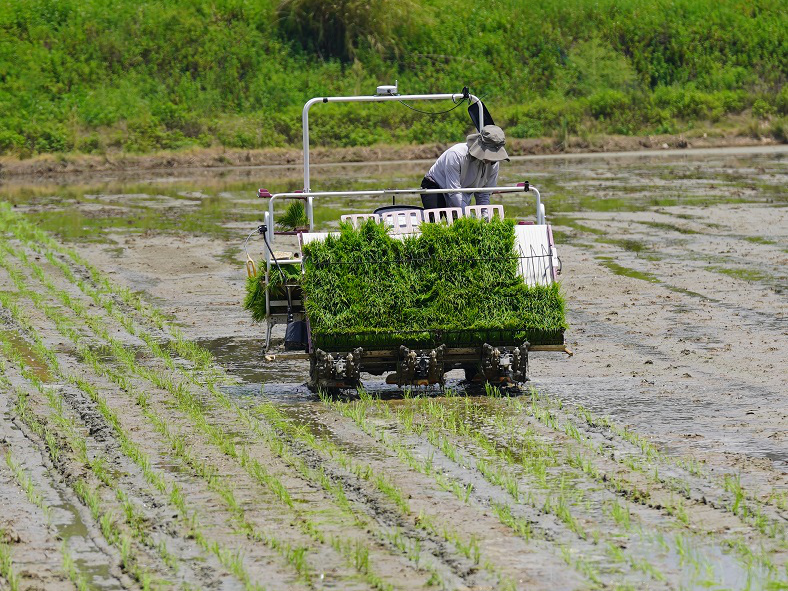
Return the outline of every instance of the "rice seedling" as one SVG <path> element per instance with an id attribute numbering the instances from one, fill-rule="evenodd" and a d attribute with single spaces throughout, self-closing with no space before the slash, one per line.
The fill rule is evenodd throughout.
<path id="1" fill-rule="evenodd" d="M 192 532 L 195 538 L 203 548 L 212 550 L 223 564 L 244 582 L 246 588 L 251 591 L 259 588 L 244 569 L 238 569 L 236 562 L 226 560 L 231 554 L 224 547 L 209 543 L 205 537 L 200 533 L 194 514 L 190 518 L 185 503 L 179 503 L 178 507 L 181 511 L 181 516 L 190 523 Z M 121 433 L 120 439 L 123 443 L 124 451 L 131 451 L 128 456 L 132 459 L 137 459 L 139 464 L 143 467 L 147 478 L 161 490 L 166 490 L 166 485 L 159 474 L 154 476 L 150 469 L 150 460 L 145 456 L 132 444 L 126 433 Z M 64 380 L 71 381 L 82 387 L 93 398 L 98 397 L 96 389 L 83 380 L 64 376 Z M 109 476 L 102 472 L 102 464 L 100 458 L 89 462 L 94 473 L 101 479 L 102 474 L 105 484 L 110 484 Z M 165 563 L 172 563 L 172 558 L 161 543 L 154 546 L 147 537 L 140 540 L 154 547 L 161 555 Z M 247 526 L 247 530 L 252 529 L 249 533 L 259 541 L 265 541 L 273 547 L 283 548 L 283 553 L 288 554 L 285 545 L 273 542 L 265 536 L 257 534 L 253 529 Z M 111 535 L 114 531 L 113 526 L 113 521 L 108 514 L 104 514 L 101 530 Z M 55 439 L 44 427 L 39 427 L 39 431 L 46 437 L 47 441 L 54 440 L 49 446 L 50 450 L 59 449 Z M 106 417 L 109 423 L 119 429 L 120 425 L 116 415 L 112 413 Z M 100 368 L 106 369 L 94 355 L 83 349 L 82 353 L 88 353 L 87 357 Z M 46 310 L 49 316 L 54 316 L 59 319 L 58 327 L 62 329 L 63 318 L 55 315 L 52 309 Z M 115 546 L 125 538 L 114 536 Z M 105 400 L 98 408 L 108 411 Z M 130 563 L 139 576 L 146 576 Z M 159 426 L 165 426 L 164 422 L 159 419 Z M 125 383 L 127 390 L 131 387 L 129 383 Z M 82 495 L 83 500 L 91 498 Z M 22 313 L 15 308 L 17 315 Z M 88 489 L 82 488 L 83 493 Z M 54 460 L 55 454 L 51 453 Z M 76 343 L 78 347 L 84 347 Z"/>
<path id="2" fill-rule="evenodd" d="M 609 505 L 610 513 L 615 521 L 626 530 L 629 530 L 631 526 L 631 515 L 629 509 L 626 505 L 619 504 L 617 500 L 613 500 Z"/>
<path id="3" fill-rule="evenodd" d="M 89 591 L 90 586 L 86 577 L 79 571 L 73 558 L 65 542 L 61 543 L 62 566 L 69 580 L 74 584 L 78 591 Z"/>
<path id="4" fill-rule="evenodd" d="M 493 503 L 492 507 L 501 522 L 516 532 L 516 534 L 526 540 L 530 540 L 534 534 L 532 524 L 528 521 L 522 518 L 513 515 L 509 506 L 499 503 Z"/>
<path id="5" fill-rule="evenodd" d="M 731 476 L 726 474 L 724 477 L 724 486 L 725 490 L 731 493 L 734 498 L 731 507 L 731 512 L 737 514 L 741 506 L 744 496 L 741 486 L 740 475 Z"/>
<path id="6" fill-rule="evenodd" d="M 512 220 L 486 222 L 464 217 L 452 225 L 426 224 L 419 235 L 399 240 L 391 239 L 385 225 L 369 221 L 356 230 L 350 225 L 343 225 L 338 236 L 328 236 L 325 241 L 313 242 L 305 247 L 302 289 L 306 295 L 305 306 L 316 346 L 328 349 L 355 346 L 423 345 L 432 343 L 434 331 L 442 331 L 442 341 L 448 344 L 483 341 L 487 330 L 495 330 L 499 337 L 518 342 L 545 343 L 562 342 L 566 324 L 563 299 L 557 285 L 528 287 L 518 272 L 518 256 L 515 251 Z M 448 261 L 465 263 L 447 265 Z"/>
<path id="7" fill-rule="evenodd" d="M 772 490 L 766 498 L 765 502 L 772 504 L 783 511 L 788 510 L 788 492 L 775 490 Z"/>
<path id="8" fill-rule="evenodd" d="M 11 591 L 19 591 L 21 579 L 19 575 L 16 571 L 12 558 L 12 552 L 11 547 L 5 542 L 6 534 L 4 530 L 0 529 L 0 575 L 5 581 Z"/>
<path id="9" fill-rule="evenodd" d="M 110 351 L 128 370 L 137 374 L 172 394 L 177 401 L 179 407 L 187 413 L 201 430 L 209 436 L 209 440 L 226 454 L 235 459 L 251 476 L 277 494 L 293 510 L 294 506 L 286 489 L 256 460 L 250 457 L 246 448 L 237 446 L 229 439 L 224 431 L 208 423 L 203 415 L 204 407 L 202 401 L 196 397 L 182 384 L 175 383 L 172 379 L 137 364 L 135 356 L 110 335 L 106 328 L 98 318 L 94 317 L 86 322 L 90 328 L 110 344 Z M 304 530 L 319 542 L 323 542 L 324 538 L 316 524 L 302 515 L 299 520 Z M 79 318 L 86 319 L 84 307 L 69 306 Z M 68 306 L 69 300 L 62 297 L 61 291 L 55 288 L 51 290 Z M 369 580 L 378 577 L 373 572 L 364 573 Z M 47 315 L 58 325 L 58 319 L 52 314 Z M 75 333 L 68 333 L 73 340 L 80 338 Z M 202 474 L 207 478 L 212 479 L 211 474 Z M 52 283 L 44 281 L 45 288 Z M 225 501 L 232 499 L 225 495 Z"/>
<path id="10" fill-rule="evenodd" d="M 304 206 L 304 202 L 300 200 L 296 200 L 291 202 L 284 213 L 276 220 L 276 225 L 278 229 L 286 231 L 294 231 L 300 228 L 308 227 L 309 223 Z"/>
<path id="11" fill-rule="evenodd" d="M 25 492 L 29 500 L 42 510 L 47 521 L 51 520 L 51 508 L 46 503 L 30 477 L 24 470 L 12 457 L 9 451 L 6 456 L 6 462 L 11 470 L 17 483 Z M 60 547 L 62 558 L 62 566 L 67 577 L 79 591 L 86 591 L 90 588 L 87 579 L 84 574 L 79 571 L 71 555 L 65 542 L 63 542 Z M 36 420 L 26 412 L 26 392 L 17 390 L 18 398 L 22 398 L 21 403 L 19 399 L 15 408 L 21 408 L 23 412 L 19 413 L 25 423 L 30 424 Z M 12 390 L 10 383 L 5 375 L 5 361 L 0 357 L 0 383 L 8 392 Z M 13 584 L 5 573 L 0 570 L 0 575 L 5 576 L 11 589 L 15 588 Z M 43 426 L 36 422 L 39 433 Z M 2 532 L 0 532 L 0 540 L 2 540 Z"/>
<path id="12" fill-rule="evenodd" d="M 7 465 L 11 471 L 17 483 L 25 493 L 28 499 L 32 503 L 41 509 L 44 513 L 46 519 L 50 518 L 51 509 L 44 502 L 43 498 L 30 478 L 21 467 L 13 458 L 9 450 L 4 457 Z"/>

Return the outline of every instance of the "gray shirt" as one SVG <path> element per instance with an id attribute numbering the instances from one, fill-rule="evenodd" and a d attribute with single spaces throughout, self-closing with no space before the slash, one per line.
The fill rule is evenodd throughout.
<path id="1" fill-rule="evenodd" d="M 500 163 L 488 163 L 469 156 L 467 143 L 461 143 L 453 146 L 444 152 L 431 167 L 428 174 L 440 187 L 447 190 L 446 195 L 447 207 L 463 207 L 470 204 L 471 193 L 452 193 L 451 189 L 478 187 L 496 187 Z M 488 205 L 490 201 L 490 192 L 475 193 L 476 205 Z"/>

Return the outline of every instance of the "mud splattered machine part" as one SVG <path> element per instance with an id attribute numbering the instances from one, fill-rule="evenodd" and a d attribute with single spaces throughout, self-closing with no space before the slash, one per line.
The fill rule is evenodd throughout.
<path id="1" fill-rule="evenodd" d="M 528 354 L 535 351 L 558 351 L 571 354 L 564 344 L 563 333 L 541 335 L 530 342 L 513 340 L 511 331 L 486 330 L 421 331 L 417 343 L 399 330 L 394 340 L 384 333 L 359 333 L 315 344 L 304 307 L 299 282 L 282 278 L 280 289 L 265 289 L 266 353 L 270 350 L 272 330 L 276 324 L 288 324 L 289 348 L 293 348 L 292 334 L 303 334 L 302 351 L 265 356 L 267 360 L 275 362 L 283 358 L 309 360 L 309 388 L 333 390 L 350 389 L 360 386 L 362 372 L 377 375 L 387 374 L 386 382 L 400 386 L 444 385 L 446 371 L 464 369 L 467 378 L 499 384 L 523 383 L 528 379 Z M 465 88 L 460 94 L 398 95 L 396 86 L 384 86 L 373 96 L 319 97 L 306 102 L 303 112 L 304 190 L 273 194 L 262 188 L 257 195 L 269 201 L 263 222 L 266 240 L 264 281 L 267 286 L 275 273 L 281 274 L 281 265 L 302 266 L 302 248 L 311 242 L 325 239 L 329 233 L 314 231 L 314 199 L 358 197 L 380 197 L 382 205 L 395 202 L 398 195 L 442 194 L 444 189 L 389 189 L 354 191 L 311 191 L 309 159 L 309 110 L 317 103 L 451 100 L 456 106 L 467 100 L 474 125 L 493 120 L 480 101 Z M 535 219 L 514 225 L 520 274 L 528 285 L 549 285 L 556 281 L 561 270 L 551 227 L 545 220 L 545 211 L 539 190 L 526 181 L 515 186 L 495 187 L 494 194 L 515 193 L 531 195 L 535 198 Z M 452 223 L 463 216 L 489 220 L 505 217 L 503 205 L 476 205 L 463 208 L 424 209 L 409 207 L 388 207 L 378 212 L 342 215 L 342 220 L 357 225 L 371 218 L 387 224 L 393 238 L 419 234 L 422 223 Z M 275 203 L 284 200 L 302 200 L 309 226 L 293 231 L 277 231 L 273 223 Z M 275 254 L 277 236 L 296 235 L 298 243 L 297 251 L 284 256 Z M 489 188 L 474 187 L 457 190 L 464 193 L 490 192 Z M 429 332 L 429 339 L 424 340 L 424 332 Z M 293 330 L 296 324 L 304 329 Z"/>

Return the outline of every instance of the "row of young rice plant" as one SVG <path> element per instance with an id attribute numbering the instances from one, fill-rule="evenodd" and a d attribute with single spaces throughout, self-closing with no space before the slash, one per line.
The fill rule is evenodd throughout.
<path id="1" fill-rule="evenodd" d="M 739 518 L 745 526 L 753 527 L 757 532 L 784 547 L 786 531 L 778 518 L 772 518 L 763 513 L 763 504 L 751 499 L 754 509 L 744 504 L 742 492 L 729 503 L 720 498 L 730 489 L 732 479 L 726 478 L 719 487 L 722 491 L 715 491 L 695 467 L 693 472 L 697 487 L 702 489 L 702 494 L 692 495 L 690 482 L 678 476 L 665 477 L 665 472 L 674 471 L 679 462 L 670 459 L 641 437 L 629 430 L 614 425 L 608 420 L 594 417 L 585 409 L 562 414 L 560 421 L 556 413 L 561 411 L 560 402 L 531 390 L 531 405 L 514 398 L 505 401 L 505 408 L 498 408 L 499 417 L 517 421 L 518 413 L 531 417 L 549 429 L 564 433 L 574 440 L 593 457 L 611 459 L 614 468 L 604 471 L 579 455 L 570 456 L 570 462 L 589 476 L 612 491 L 650 507 L 659 506 L 678 521 L 680 526 L 690 526 L 694 529 L 703 528 L 703 523 L 690 523 L 683 498 L 692 503 L 701 503 L 732 514 Z M 591 421 L 591 425 L 607 425 L 612 433 L 623 442 L 634 446 L 640 455 L 611 453 L 604 439 L 596 445 L 588 432 L 581 430 L 583 421 Z M 761 563 L 764 568 L 773 571 L 774 567 L 765 551 L 756 554 L 744 545 L 726 538 L 721 542 L 734 548 L 748 560 Z M 631 480 L 613 472 L 616 468 L 638 474 L 638 478 L 645 481 L 645 488 L 636 486 Z M 583 419 L 577 423 L 572 417 Z M 660 466 L 668 468 L 661 473 Z M 545 408 L 535 413 L 540 406 Z M 540 399 L 539 407 L 534 403 Z"/>
<path id="2" fill-rule="evenodd" d="M 305 425 L 294 424 L 269 400 L 255 406 L 253 412 L 263 417 L 279 433 L 307 447 L 318 454 L 324 461 L 334 461 L 358 479 L 369 483 L 398 510 L 401 526 L 412 521 L 417 527 L 433 537 L 453 544 L 458 553 L 480 565 L 497 580 L 501 588 L 514 588 L 514 582 L 504 575 L 500 567 L 484 556 L 479 549 L 478 540 L 466 538 L 454 528 L 442 523 L 438 517 L 422 511 L 416 516 L 410 506 L 407 496 L 385 471 L 376 470 L 370 463 L 358 461 L 327 437 L 320 437 L 311 432 Z M 432 574 L 428 583 L 446 587 L 437 567 L 429 558 L 423 559 L 418 539 L 409 536 L 398 527 L 388 534 L 389 541 L 414 558 L 417 563 L 422 565 Z"/>
<path id="3" fill-rule="evenodd" d="M 600 500 L 591 501 L 592 490 L 581 484 L 580 475 L 571 472 L 584 468 L 584 473 L 599 474 L 591 460 L 575 455 L 575 451 L 564 445 L 560 451 L 550 442 L 538 446 L 546 448 L 542 456 L 550 459 L 549 464 L 540 460 L 540 454 L 534 452 L 536 447 L 534 435 L 507 420 L 497 404 L 471 405 L 469 398 L 463 397 L 464 404 L 437 404 L 432 399 L 421 399 L 406 407 L 406 422 L 414 426 L 411 430 L 427 430 L 428 439 L 457 463 L 476 466 L 488 481 L 506 489 L 516 503 L 523 503 L 543 512 L 555 515 L 567 528 L 581 539 L 592 542 L 591 552 L 598 545 L 613 562 L 626 563 L 631 568 L 658 580 L 663 580 L 662 575 L 644 556 L 642 531 L 639 542 L 626 534 L 630 528 L 607 527 L 607 532 L 600 529 L 607 524 L 592 511 L 599 508 Z M 420 423 L 413 421 L 414 406 L 421 410 Z M 524 493 L 519 490 L 519 483 L 524 479 L 530 485 Z M 464 458 L 456 446 L 462 447 L 472 458 Z M 492 421 L 483 421 L 487 413 L 492 413 Z M 626 552 L 618 547 L 626 539 Z M 488 388 L 488 395 L 498 393 L 494 388 Z M 552 442 L 554 437 L 544 437 L 545 441 Z M 570 489 L 566 482 L 573 482 Z"/>
<path id="4" fill-rule="evenodd" d="M 154 352 L 160 356 L 165 356 L 165 360 L 167 360 L 167 352 L 162 350 L 161 348 L 154 348 Z M 133 335 L 137 333 L 129 324 L 127 320 L 124 324 L 130 331 Z M 112 315 L 118 315 L 117 311 L 113 311 L 111 307 L 106 305 L 106 300 L 104 300 L 103 305 L 104 309 L 111 308 L 108 310 L 115 313 Z M 63 263 L 60 261 L 53 261 L 51 257 L 51 253 L 46 253 L 51 262 L 56 262 L 61 264 L 55 266 L 62 267 Z M 69 299 L 65 297 L 61 293 L 61 299 L 67 304 L 71 303 L 73 306 L 73 302 L 69 302 Z M 214 388 L 215 384 L 211 384 L 211 388 L 218 396 L 223 396 L 220 392 L 216 392 Z M 93 291 L 88 294 L 96 301 L 96 292 Z M 147 337 L 143 336 L 143 339 L 150 344 L 151 340 L 149 334 Z M 42 278 L 40 269 L 36 270 L 34 265 L 34 270 L 39 277 Z M 87 292 L 83 283 L 79 285 L 83 292 Z M 420 522 L 426 524 L 431 522 L 425 519 Z M 124 316 L 118 320 L 122 322 L 128 317 Z M 192 381 L 194 381 L 195 375 L 191 373 L 190 377 Z M 399 540 L 403 539 L 400 534 L 395 537 Z M 325 478 L 324 477 L 317 479 L 324 482 L 325 482 Z M 387 534 L 386 537 L 391 541 L 391 535 Z M 435 578 L 435 572 L 432 573 L 432 578 Z M 337 487 L 332 487 L 327 489 L 330 490 L 334 489 Z M 445 532 L 449 531 L 444 528 L 441 529 Z M 167 366 L 172 367 L 171 361 Z M 31 264 L 29 260 L 24 261 L 29 264 Z M 105 335 L 106 335 L 106 331 L 100 331 Z M 464 553 L 468 553 L 467 548 L 466 548 Z M 96 324 L 90 322 L 87 324 Z M 226 397 L 224 397 L 226 403 L 227 402 Z"/>
<path id="5" fill-rule="evenodd" d="M 246 449 L 232 442 L 224 430 L 208 423 L 203 414 L 205 410 L 201 400 L 182 383 L 177 383 L 168 377 L 137 364 L 134 353 L 127 350 L 111 336 L 99 318 L 88 313 L 84 305 L 77 302 L 65 292 L 55 287 L 40 268 L 23 253 L 6 244 L 5 249 L 10 249 L 33 270 L 34 275 L 85 323 L 100 338 L 109 343 L 109 351 L 129 372 L 134 373 L 158 387 L 168 391 L 177 400 L 179 408 L 187 412 L 193 424 L 206 433 L 213 444 L 220 448 L 223 453 L 236 459 L 245 470 L 257 481 L 265 484 L 285 501 L 291 511 L 297 512 L 303 530 L 320 543 L 325 539 L 316 522 L 296 507 L 281 484 L 277 482 L 257 460 L 251 457 Z M 371 569 L 368 558 L 369 549 L 357 542 L 350 546 L 337 536 L 329 536 L 329 540 L 338 552 L 346 557 L 348 563 L 356 567 L 374 587 L 385 588 L 389 586 Z M 72 331 L 64 332 L 77 345 L 80 337 Z M 316 479 L 326 482 L 325 477 L 318 475 Z M 166 351 L 159 348 L 160 354 L 169 355 Z M 191 379 L 196 380 L 194 374 L 186 374 Z M 223 395 L 226 403 L 234 404 Z M 329 490 L 335 485 L 328 483 Z M 214 386 L 213 392 L 220 393 Z M 360 556 L 368 557 L 360 560 Z"/>
<path id="6" fill-rule="evenodd" d="M 181 435 L 173 431 L 165 420 L 156 413 L 151 404 L 150 394 L 144 389 L 136 387 L 128 378 L 101 361 L 82 340 L 78 332 L 63 316 L 60 310 L 45 304 L 38 294 L 27 289 L 18 270 L 8 266 L 8 261 L 0 256 L 0 264 L 15 276 L 20 293 L 32 297 L 36 304 L 56 325 L 61 334 L 72 341 L 85 364 L 93 370 L 94 375 L 108 378 L 133 399 L 158 433 L 164 437 L 168 446 L 196 475 L 201 476 L 228 506 L 240 530 L 254 541 L 262 542 L 279 551 L 298 573 L 308 579 L 303 562 L 304 549 L 291 547 L 267 533 L 261 532 L 246 520 L 238 502 L 234 498 L 231 486 L 218 474 L 217 470 L 195 456 L 184 443 Z M 151 460 L 131 438 L 118 417 L 118 410 L 111 409 L 106 399 L 100 395 L 96 386 L 83 378 L 60 373 L 55 365 L 56 359 L 49 353 L 50 368 L 65 382 L 76 386 L 95 403 L 107 423 L 111 426 L 124 454 L 139 466 L 147 482 L 163 495 L 179 515 L 189 534 L 204 551 L 214 554 L 222 565 L 242 581 L 247 589 L 260 589 L 244 566 L 240 550 L 227 547 L 211 537 L 201 526 L 196 512 L 187 507 L 186 498 L 180 488 L 160 470 L 154 469 Z M 42 356 L 48 351 L 38 336 L 36 330 L 14 303 L 8 300 L 6 294 L 0 294 L 0 304 L 7 308 L 28 334 L 33 336 L 33 345 Z"/>
<path id="7" fill-rule="evenodd" d="M 303 557 L 305 548 L 293 548 L 269 534 L 261 532 L 250 524 L 239 504 L 235 499 L 231 487 L 219 474 L 217 470 L 195 456 L 184 443 L 182 436 L 173 432 L 166 421 L 156 414 L 152 407 L 149 393 L 145 389 L 136 387 L 127 377 L 101 362 L 88 346 L 81 343 L 78 333 L 50 308 L 44 308 L 45 312 L 57 325 L 62 334 L 72 340 L 84 362 L 92 368 L 95 374 L 109 379 L 132 397 L 158 432 L 164 436 L 171 450 L 197 475 L 202 477 L 208 484 L 225 502 L 238 523 L 240 530 L 253 540 L 264 542 L 278 551 L 307 579 L 309 575 L 304 566 Z M 184 497 L 174 483 L 169 489 L 169 499 L 183 514 L 190 533 L 205 550 L 213 552 L 223 564 L 251 588 L 256 588 L 242 564 L 239 551 L 226 548 L 202 534 L 195 513 L 186 513 Z M 147 478 L 166 494 L 168 488 L 160 474 L 150 473 L 150 460 L 137 449 L 131 449 L 131 456 L 142 466 Z M 96 395 L 96 389 L 86 381 L 77 379 L 76 383 L 94 399 Z M 105 417 L 117 432 L 121 427 L 116 415 Z M 121 441 L 129 441 L 126 433 L 118 433 Z M 99 409 L 106 409 L 105 404 L 99 404 Z"/>
<path id="8" fill-rule="evenodd" d="M 64 294 L 61 293 L 61 300 L 67 305 L 75 306 L 75 302 L 69 298 Z M 39 279 L 44 279 L 42 273 L 41 269 L 33 264 L 32 269 L 33 267 L 35 273 L 38 275 Z M 107 336 L 106 330 L 101 330 L 98 332 L 102 333 L 102 336 Z M 25 258 L 25 262 L 29 265 L 31 264 L 31 260 Z M 89 322 L 89 324 L 93 324 L 95 328 L 95 322 Z M 149 338 L 144 340 L 149 341 Z M 21 253 L 15 253 L 18 255 Z M 21 256 L 24 257 L 23 253 Z"/>
<path id="9" fill-rule="evenodd" d="M 12 550 L 10 546 L 5 540 L 6 534 L 4 530 L 0 528 L 0 576 L 11 591 L 18 591 L 20 584 L 20 577 L 14 564 L 12 554 Z"/>
<path id="10" fill-rule="evenodd" d="M 25 494 L 30 502 L 41 510 L 48 524 L 51 524 L 52 508 L 45 501 L 43 496 L 31 477 L 13 457 L 11 451 L 7 451 L 5 461 L 13 476 L 14 481 Z M 78 591 L 87 591 L 91 588 L 87 576 L 79 570 L 65 541 L 60 544 L 61 561 L 62 569 L 66 576 L 74 585 Z M 4 359 L 0 359 L 0 383 L 10 391 L 11 385 L 6 376 L 6 367 Z M 12 590 L 18 588 L 20 576 L 14 575 L 16 580 L 7 579 Z M 10 564 L 10 554 L 8 559 Z"/>
<path id="11" fill-rule="evenodd" d="M 7 300 L 0 300 L 4 307 L 8 309 L 28 334 L 33 336 L 33 347 L 42 356 L 48 353 L 49 369 L 64 383 L 76 386 L 94 402 L 107 423 L 111 426 L 124 454 L 139 466 L 147 482 L 165 496 L 171 506 L 176 510 L 187 527 L 189 536 L 194 538 L 205 551 L 214 553 L 222 564 L 242 581 L 248 589 L 259 589 L 243 567 L 240 551 L 227 548 L 207 536 L 200 527 L 196 512 L 187 509 L 185 497 L 175 483 L 169 483 L 164 471 L 154 469 L 149 456 L 143 452 L 122 427 L 117 412 L 110 409 L 106 399 L 99 394 L 97 388 L 83 378 L 64 373 L 57 364 L 57 360 L 43 344 L 32 325 L 22 314 L 16 304 Z M 116 488 L 115 493 L 122 506 L 123 512 L 135 526 L 134 533 L 136 538 L 159 552 L 163 561 L 174 570 L 178 564 L 162 542 L 154 544 L 149 534 L 138 528 L 145 521 L 123 491 Z M 58 327 L 62 334 L 74 337 L 77 333 L 54 308 L 46 307 L 45 312 L 49 317 L 58 319 Z M 76 342 L 83 359 L 95 369 L 98 365 L 97 359 L 90 349 Z M 145 407 L 149 407 L 147 394 L 128 387 L 128 391 Z M 158 428 L 167 432 L 166 422 L 155 416 L 151 416 Z M 169 443 L 176 449 L 179 444 L 179 437 L 168 432 L 170 436 Z M 49 438 L 49 448 L 56 454 L 57 445 Z M 104 469 L 105 461 L 93 460 L 97 466 Z M 7 352 L 14 353 L 9 347 L 10 343 L 6 343 Z"/>
<path id="12" fill-rule="evenodd" d="M 193 364 L 196 369 L 209 372 L 216 369 L 210 352 L 186 338 L 180 329 L 166 319 L 166 315 L 128 288 L 114 282 L 94 265 L 74 249 L 61 244 L 50 235 L 13 210 L 9 203 L 3 201 L 0 205 L 0 229 L 9 233 L 28 247 L 39 253 L 50 255 L 50 261 L 55 263 L 51 256 L 54 252 L 64 257 L 85 272 L 93 283 L 92 289 L 99 293 L 112 295 L 142 317 L 152 327 L 166 332 L 174 349 L 179 356 Z M 74 277 L 80 289 L 88 287 L 87 283 Z M 66 266 L 59 266 L 63 271 Z"/>
<path id="13" fill-rule="evenodd" d="M 77 423 L 68 413 L 62 396 L 57 389 L 47 387 L 30 368 L 4 333 L 0 333 L 0 344 L 4 354 L 16 367 L 22 377 L 45 400 L 50 412 L 45 416 L 36 411 L 39 400 L 32 400 L 27 390 L 14 388 L 4 374 L 3 381 L 9 391 L 17 391 L 16 413 L 24 424 L 45 443 L 45 447 L 54 466 L 62 466 L 66 459 L 86 475 L 69 479 L 69 485 L 77 496 L 89 509 L 107 543 L 119 552 L 121 568 L 129 574 L 145 589 L 157 588 L 167 582 L 159 580 L 143 563 L 140 557 L 141 551 L 132 541 L 151 546 L 159 551 L 160 557 L 166 565 L 168 556 L 166 547 L 152 545 L 149 533 L 142 528 L 140 520 L 133 517 L 139 510 L 127 499 L 120 514 L 124 517 L 118 518 L 114 509 L 120 505 L 106 500 L 102 493 L 103 486 L 114 495 L 122 494 L 115 479 L 107 471 L 108 462 L 102 454 L 89 452 L 88 444 Z M 6 302 L 1 303 L 8 309 Z"/>
<path id="14" fill-rule="evenodd" d="M 507 490 L 516 503 L 520 500 L 521 492 L 510 467 L 525 467 L 529 482 L 539 482 L 546 468 L 532 457 L 540 455 L 531 442 L 520 442 L 516 445 L 507 445 L 504 437 L 491 440 L 481 432 L 485 426 L 476 424 L 471 428 L 458 428 L 460 424 L 468 425 L 473 417 L 489 412 L 481 408 L 464 416 L 451 412 L 459 406 L 426 399 L 418 403 L 433 411 L 431 425 L 416 425 L 412 411 L 397 411 L 396 418 L 404 431 L 427 436 L 428 440 L 449 459 L 457 463 L 471 465 L 457 449 L 455 444 L 436 432 L 439 428 L 445 431 L 455 431 L 474 442 L 478 449 L 498 459 L 505 468 L 494 468 L 486 457 L 478 456 L 474 465 L 489 482 Z M 644 573 L 659 581 L 662 577 L 658 570 L 642 556 L 632 555 L 617 548 L 619 533 L 614 532 L 606 539 L 596 530 L 583 527 L 568 509 L 569 505 L 560 495 L 540 500 L 535 508 L 557 514 L 568 528 L 582 537 L 590 539 L 596 544 L 605 541 L 608 557 L 617 562 L 625 562 L 633 569 Z M 751 549 L 739 553 L 748 573 L 753 566 L 768 570 L 765 574 L 761 571 L 759 575 L 767 578 L 778 576 L 765 553 L 756 557 Z M 599 472 L 588 461 L 570 452 L 565 459 L 571 460 L 563 468 L 585 468 L 584 473 L 599 476 Z M 608 506 L 617 523 L 626 524 L 626 530 L 631 529 L 629 510 L 621 506 L 615 498 Z M 346 415 L 363 424 L 365 420 L 364 396 L 361 400 L 345 408 Z M 661 532 L 653 536 L 650 530 L 646 532 L 638 524 L 637 533 L 640 540 L 656 542 L 668 550 Z M 694 552 L 694 566 L 698 576 L 708 578 L 710 567 L 698 552 Z M 498 511 L 499 517 L 510 522 L 511 527 L 527 535 L 533 535 L 533 528 L 511 523 L 511 510 Z M 502 426 L 512 413 L 500 406 L 484 404 L 500 411 L 495 418 Z M 374 425 L 370 431 L 380 441 L 392 441 L 390 436 Z M 390 406 L 377 401 L 377 410 L 381 416 L 392 418 Z M 676 533 L 673 539 L 675 546 L 691 544 L 691 538 Z M 512 436 L 514 426 L 510 425 L 505 428 L 505 436 Z M 734 549 L 741 550 L 742 543 L 731 544 Z M 526 498 L 524 502 L 533 504 L 533 498 Z M 559 484 L 563 486 L 564 476 L 560 476 Z M 679 520 L 675 525 L 684 526 L 683 521 Z M 668 514 L 677 513 L 668 507 Z M 523 466 L 523 458 L 528 465 Z M 620 488 L 614 492 L 621 493 Z"/>
<path id="15" fill-rule="evenodd" d="M 612 471 L 598 470 L 590 463 L 575 456 L 574 465 L 611 490 L 641 504 L 659 507 L 676 519 L 679 525 L 714 537 L 715 532 L 704 528 L 703 520 L 690 523 L 684 503 L 672 498 L 659 500 L 648 490 L 665 489 L 693 503 L 700 503 L 732 514 L 770 540 L 769 544 L 754 544 L 741 534 L 729 534 L 716 540 L 719 544 L 734 551 L 748 573 L 759 568 L 766 579 L 788 578 L 788 563 L 781 574 L 771 557 L 773 551 L 786 551 L 786 529 L 779 516 L 768 516 L 764 510 L 766 504 L 753 495 L 738 490 L 730 502 L 724 499 L 725 492 L 740 485 L 740 480 L 725 476 L 722 482 L 701 470 L 697 462 L 667 456 L 640 435 L 603 417 L 596 417 L 582 407 L 565 409 L 560 401 L 531 389 L 531 405 L 516 398 L 506 399 L 506 407 L 498 411 L 509 420 L 517 420 L 518 412 L 532 417 L 547 428 L 565 432 L 594 456 L 611 460 L 620 469 L 633 471 L 646 481 L 646 488 L 638 488 Z M 596 445 L 591 435 L 600 428 L 614 437 L 618 445 L 628 444 L 632 447 L 625 453 L 617 454 L 605 437 Z M 680 534 L 676 534 L 675 546 L 687 544 Z M 678 468 L 685 476 L 665 476 L 666 472 L 675 473 Z M 535 401 L 539 399 L 542 410 L 534 413 Z M 590 432 L 583 429 L 584 425 L 591 428 Z M 661 542 L 662 536 L 658 534 L 657 539 Z M 692 488 L 700 491 L 693 494 Z"/>

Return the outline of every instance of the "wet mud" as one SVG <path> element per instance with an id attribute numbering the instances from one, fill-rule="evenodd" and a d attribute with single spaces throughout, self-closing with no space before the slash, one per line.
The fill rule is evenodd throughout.
<path id="1" fill-rule="evenodd" d="M 573 356 L 532 352 L 529 384 L 516 393 L 469 387 L 452 371 L 445 390 L 400 390 L 365 375 L 363 391 L 325 399 L 306 390 L 307 362 L 265 358 L 263 329 L 241 309 L 245 282 L 243 241 L 262 219 L 263 202 L 253 197 L 257 186 L 290 191 L 302 183 L 298 168 L 204 173 L 197 178 L 85 179 L 61 187 L 45 182 L 0 186 L 11 207 L 0 211 L 0 450 L 1 455 L 0 579 L 11 588 L 393 589 L 630 589 L 781 588 L 787 584 L 788 454 L 788 395 L 785 384 L 788 289 L 788 150 L 762 149 L 515 160 L 502 170 L 503 184 L 527 180 L 539 187 L 558 243 Z M 328 165 L 314 170 L 313 189 L 416 186 L 425 163 Z M 318 201 L 315 214 L 320 229 L 336 228 L 341 214 L 375 208 L 369 198 Z M 509 216 L 533 219 L 533 200 L 511 195 L 500 198 Z M 249 254 L 262 259 L 263 243 L 251 242 Z"/>

